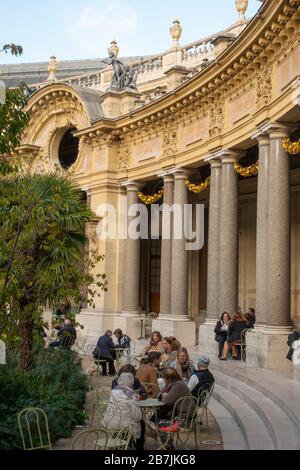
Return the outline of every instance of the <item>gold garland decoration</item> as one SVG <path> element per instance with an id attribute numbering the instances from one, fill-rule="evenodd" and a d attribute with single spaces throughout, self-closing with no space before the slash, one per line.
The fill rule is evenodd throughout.
<path id="1" fill-rule="evenodd" d="M 293 142 L 289 139 L 287 138 L 285 139 L 284 140 L 282 146 L 283 150 L 287 152 L 287 153 L 291 155 L 295 155 L 300 153 L 300 138 L 297 142 Z"/>
<path id="2" fill-rule="evenodd" d="M 186 180 L 185 184 L 189 191 L 195 193 L 195 194 L 199 194 L 204 191 L 210 187 L 211 179 L 211 177 L 208 177 L 204 182 L 199 185 L 197 185 L 192 183 L 188 180 Z"/>
<path id="3" fill-rule="evenodd" d="M 143 194 L 142 192 L 138 192 L 137 196 L 141 202 L 147 205 L 150 205 L 158 203 L 163 198 L 164 192 L 164 188 L 157 193 L 151 196 Z"/>
<path id="4" fill-rule="evenodd" d="M 237 163 L 234 164 L 234 168 L 236 172 L 237 173 L 243 177 L 247 178 L 248 177 L 257 176 L 259 171 L 259 161 L 257 161 L 257 162 L 251 165 L 252 166 L 244 167 L 242 166 Z"/>

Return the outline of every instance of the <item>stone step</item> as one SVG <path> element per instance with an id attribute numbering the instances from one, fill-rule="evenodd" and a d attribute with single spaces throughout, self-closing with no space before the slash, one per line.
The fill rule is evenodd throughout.
<path id="1" fill-rule="evenodd" d="M 240 430 L 246 443 L 246 450 L 275 450 L 276 448 L 268 429 L 257 413 L 243 400 L 233 393 L 217 383 L 216 383 L 213 397 L 227 409 L 238 425 Z M 237 431 L 233 430 L 231 437 L 232 440 L 236 440 L 237 436 Z M 222 432 L 222 423 L 219 418 L 218 422 Z M 229 432 L 226 432 L 226 439 L 230 439 Z"/>
<path id="2" fill-rule="evenodd" d="M 291 379 L 288 375 L 286 376 L 282 373 L 278 373 L 274 371 L 263 369 L 257 369 L 248 367 L 244 364 L 235 361 L 233 362 L 230 361 L 223 363 L 213 361 L 211 368 L 213 372 L 217 371 L 225 373 L 228 376 L 234 378 L 260 392 L 267 397 L 280 408 L 282 409 L 292 422 L 299 434 L 300 432 L 300 384 Z"/>
<path id="3" fill-rule="evenodd" d="M 228 376 L 226 373 L 214 370 L 214 372 L 217 384 L 227 391 L 231 392 L 235 402 L 236 396 L 251 408 L 259 417 L 266 427 L 273 442 L 275 449 L 288 450 L 295 450 L 300 449 L 300 442 L 298 429 L 285 411 L 276 403 L 264 393 L 240 380 L 232 376 Z M 260 428 L 255 429 L 255 427 L 251 426 L 245 430 L 249 436 L 252 431 L 256 433 L 260 432 Z"/>
<path id="4" fill-rule="evenodd" d="M 219 426 L 222 435 L 223 443 L 224 450 L 248 450 L 247 444 L 240 427 L 236 421 L 233 417 L 229 412 L 225 406 L 224 406 L 214 398 L 212 397 L 210 401 L 209 406 L 211 412 L 214 416 Z"/>

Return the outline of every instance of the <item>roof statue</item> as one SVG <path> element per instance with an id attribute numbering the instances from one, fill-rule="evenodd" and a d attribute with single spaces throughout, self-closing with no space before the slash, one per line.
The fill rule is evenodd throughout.
<path id="1" fill-rule="evenodd" d="M 116 40 L 111 41 L 111 46 L 108 50 L 109 58 L 102 61 L 113 68 L 113 73 L 110 88 L 115 90 L 122 91 L 126 89 L 131 89 L 136 90 L 137 79 L 142 64 L 143 58 L 141 60 L 139 65 L 131 67 L 129 66 L 125 66 L 122 61 L 118 59 L 119 49 Z"/>

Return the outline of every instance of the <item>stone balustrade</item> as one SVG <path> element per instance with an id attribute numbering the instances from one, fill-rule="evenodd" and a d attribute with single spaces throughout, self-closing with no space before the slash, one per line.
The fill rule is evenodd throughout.
<path id="1" fill-rule="evenodd" d="M 159 81 L 166 79 L 165 73 L 174 66 L 184 67 L 188 69 L 200 69 L 205 64 L 217 58 L 239 34 L 248 23 L 247 19 L 244 23 L 233 26 L 223 31 L 181 47 L 174 47 L 161 54 L 152 56 L 141 61 L 131 62 L 131 66 L 140 66 L 140 70 L 137 85 L 142 87 L 142 91 L 145 92 L 147 87 L 147 82 L 151 82 L 151 87 L 153 90 L 153 81 L 157 80 L 157 86 L 159 86 Z M 112 74 L 112 67 L 110 65 L 101 71 L 74 77 L 63 81 L 70 84 L 86 88 L 92 88 L 104 92 L 109 88 Z M 43 87 L 44 83 L 31 86 L 32 89 L 37 90 Z"/>

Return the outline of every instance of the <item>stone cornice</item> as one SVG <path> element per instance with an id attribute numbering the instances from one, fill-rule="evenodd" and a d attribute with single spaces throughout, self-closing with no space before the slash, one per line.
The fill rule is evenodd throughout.
<path id="1" fill-rule="evenodd" d="M 242 72 L 251 62 L 260 57 L 267 47 L 271 46 L 275 39 L 280 33 L 291 18 L 297 11 L 300 5 L 300 0 L 266 0 L 261 9 L 234 43 L 214 62 L 203 71 L 198 74 L 188 82 L 182 85 L 162 98 L 144 107 L 116 120 L 117 128 L 126 128 L 129 121 L 133 127 L 136 121 L 139 126 L 148 124 L 143 121 L 148 118 L 152 122 L 162 119 L 168 115 L 173 115 L 190 103 L 198 101 L 214 94 L 220 90 L 220 95 L 222 92 L 221 87 L 234 77 Z M 96 127 L 102 123 L 94 122 L 92 127 Z"/>
<path id="2" fill-rule="evenodd" d="M 98 120 L 91 121 L 91 126 L 85 129 L 79 129 L 77 136 L 84 137 L 87 142 L 96 139 L 106 142 L 107 134 L 111 134 L 109 142 L 118 142 L 128 135 L 132 135 L 138 132 L 157 132 L 176 119 L 193 108 L 210 105 L 215 108 L 214 100 L 221 104 L 221 98 L 227 90 L 235 91 L 238 83 L 247 82 L 247 76 L 250 68 L 254 69 L 268 60 L 268 49 L 272 48 L 278 37 L 295 14 L 299 13 L 300 0 L 266 0 L 257 14 L 233 44 L 227 49 L 210 65 L 194 77 L 170 93 L 152 103 L 119 118 L 113 119 L 102 118 Z M 88 115 L 85 105 L 76 89 L 70 85 L 59 83 L 45 87 L 33 95 L 29 102 L 29 109 L 33 112 L 39 107 L 47 106 L 48 102 L 56 98 L 77 99 Z M 98 98 L 102 100 L 100 92 Z"/>

